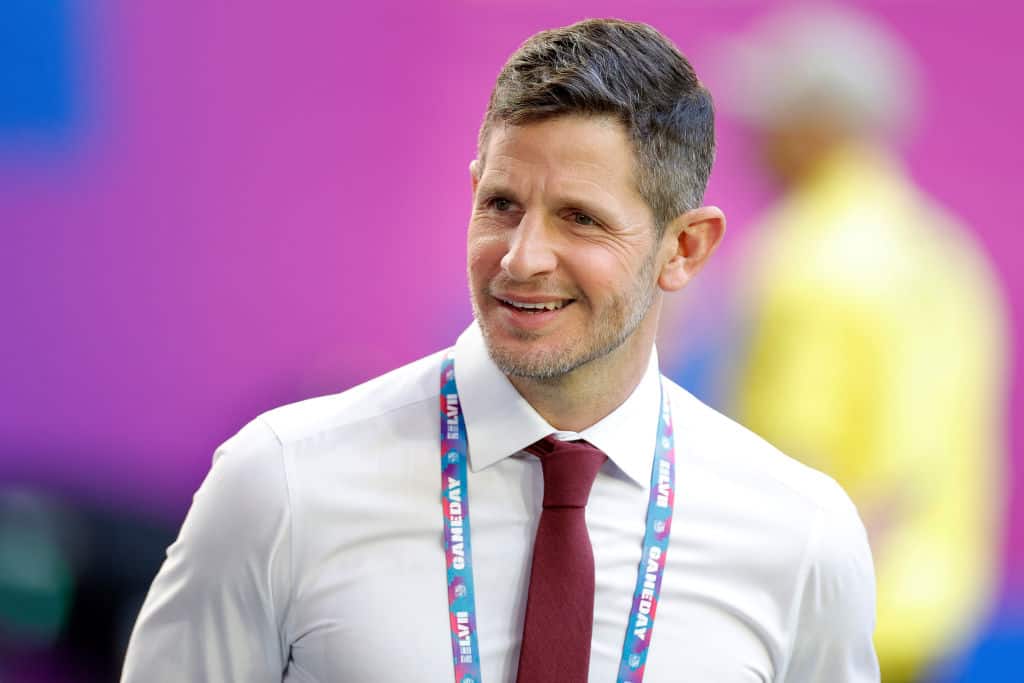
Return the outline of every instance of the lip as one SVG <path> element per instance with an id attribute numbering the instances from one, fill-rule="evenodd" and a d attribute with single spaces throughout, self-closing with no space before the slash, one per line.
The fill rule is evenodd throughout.
<path id="1" fill-rule="evenodd" d="M 575 304 L 575 300 L 566 298 L 540 295 L 524 295 L 496 294 L 492 296 L 498 316 L 507 324 L 517 329 L 529 331 L 539 331 L 557 320 L 562 316 Z M 531 304 L 548 303 L 556 301 L 566 301 L 565 305 L 558 309 L 529 311 L 518 309 L 507 303 L 507 301 Z"/>
<path id="2" fill-rule="evenodd" d="M 559 297 L 531 297 L 509 296 L 495 296 L 499 303 L 512 306 L 519 305 L 531 306 L 553 304 L 562 304 L 556 308 L 547 309 L 553 311 L 558 310 L 572 303 L 572 299 Z M 538 311 L 543 310 L 534 308 Z"/>
<path id="3" fill-rule="evenodd" d="M 572 297 L 568 297 L 551 294 L 522 294 L 510 292 L 492 292 L 491 296 L 501 301 L 509 301 L 518 303 L 531 304 L 558 302 L 569 302 L 573 301 Z"/>

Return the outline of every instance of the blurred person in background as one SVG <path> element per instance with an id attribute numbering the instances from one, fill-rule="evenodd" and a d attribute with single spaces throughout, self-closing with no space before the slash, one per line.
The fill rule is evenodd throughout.
<path id="1" fill-rule="evenodd" d="M 878 623 L 875 640 L 884 680 L 894 683 L 919 680 L 936 660 L 960 648 L 985 615 L 997 586 L 1002 489 L 1005 352 L 1004 309 L 989 264 L 967 229 L 915 186 L 895 154 L 893 143 L 912 118 L 917 87 L 913 62 L 896 39 L 867 18 L 846 10 L 817 8 L 775 15 L 723 51 L 724 105 L 750 126 L 764 170 L 781 186 L 782 198 L 762 217 L 739 271 L 739 342 L 723 367 L 729 385 L 727 411 L 784 451 L 835 477 L 853 498 L 868 528 L 878 581 Z"/>

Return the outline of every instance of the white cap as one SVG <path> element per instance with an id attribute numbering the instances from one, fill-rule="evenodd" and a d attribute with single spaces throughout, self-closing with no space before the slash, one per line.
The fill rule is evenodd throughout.
<path id="1" fill-rule="evenodd" d="M 918 99 L 919 83 L 915 60 L 900 39 L 877 22 L 848 8 L 836 6 L 794 8 L 768 17 L 748 32 L 730 39 L 723 45 L 712 69 L 716 81 L 714 91 L 723 109 L 755 125 L 768 126 L 778 125 L 797 115 L 823 111 L 860 131 L 882 133 L 897 131 L 909 124 Z"/>

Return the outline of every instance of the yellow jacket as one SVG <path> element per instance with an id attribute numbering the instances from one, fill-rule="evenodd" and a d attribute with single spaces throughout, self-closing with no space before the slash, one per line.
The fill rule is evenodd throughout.
<path id="1" fill-rule="evenodd" d="M 936 656 L 958 645 L 983 614 L 996 583 L 1003 495 L 1004 309 L 985 258 L 957 224 L 920 194 L 894 162 L 875 150 L 847 149 L 835 155 L 817 177 L 781 202 L 758 231 L 743 274 L 745 319 L 749 321 L 749 345 L 736 370 L 735 412 L 739 420 L 783 450 L 836 478 L 857 504 L 871 537 L 878 585 L 878 622 L 875 640 L 884 680 L 911 679 Z"/>

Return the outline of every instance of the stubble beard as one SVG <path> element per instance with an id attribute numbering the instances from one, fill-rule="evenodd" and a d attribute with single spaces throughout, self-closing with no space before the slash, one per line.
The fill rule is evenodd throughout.
<path id="1" fill-rule="evenodd" d="M 611 353 L 623 345 L 637 329 L 653 305 L 656 289 L 653 277 L 655 254 L 651 253 L 642 265 L 633 290 L 614 299 L 610 307 L 590 330 L 583 330 L 578 338 L 570 341 L 570 345 L 548 349 L 536 349 L 524 352 L 505 347 L 495 337 L 480 310 L 476 295 L 471 290 L 471 302 L 475 318 L 478 322 L 490 357 L 503 373 L 508 376 L 532 380 L 544 383 L 553 383 L 580 368 Z M 529 332 L 512 332 L 520 340 L 528 342 L 543 336 Z M 587 305 L 583 300 L 578 299 L 572 305 Z"/>

